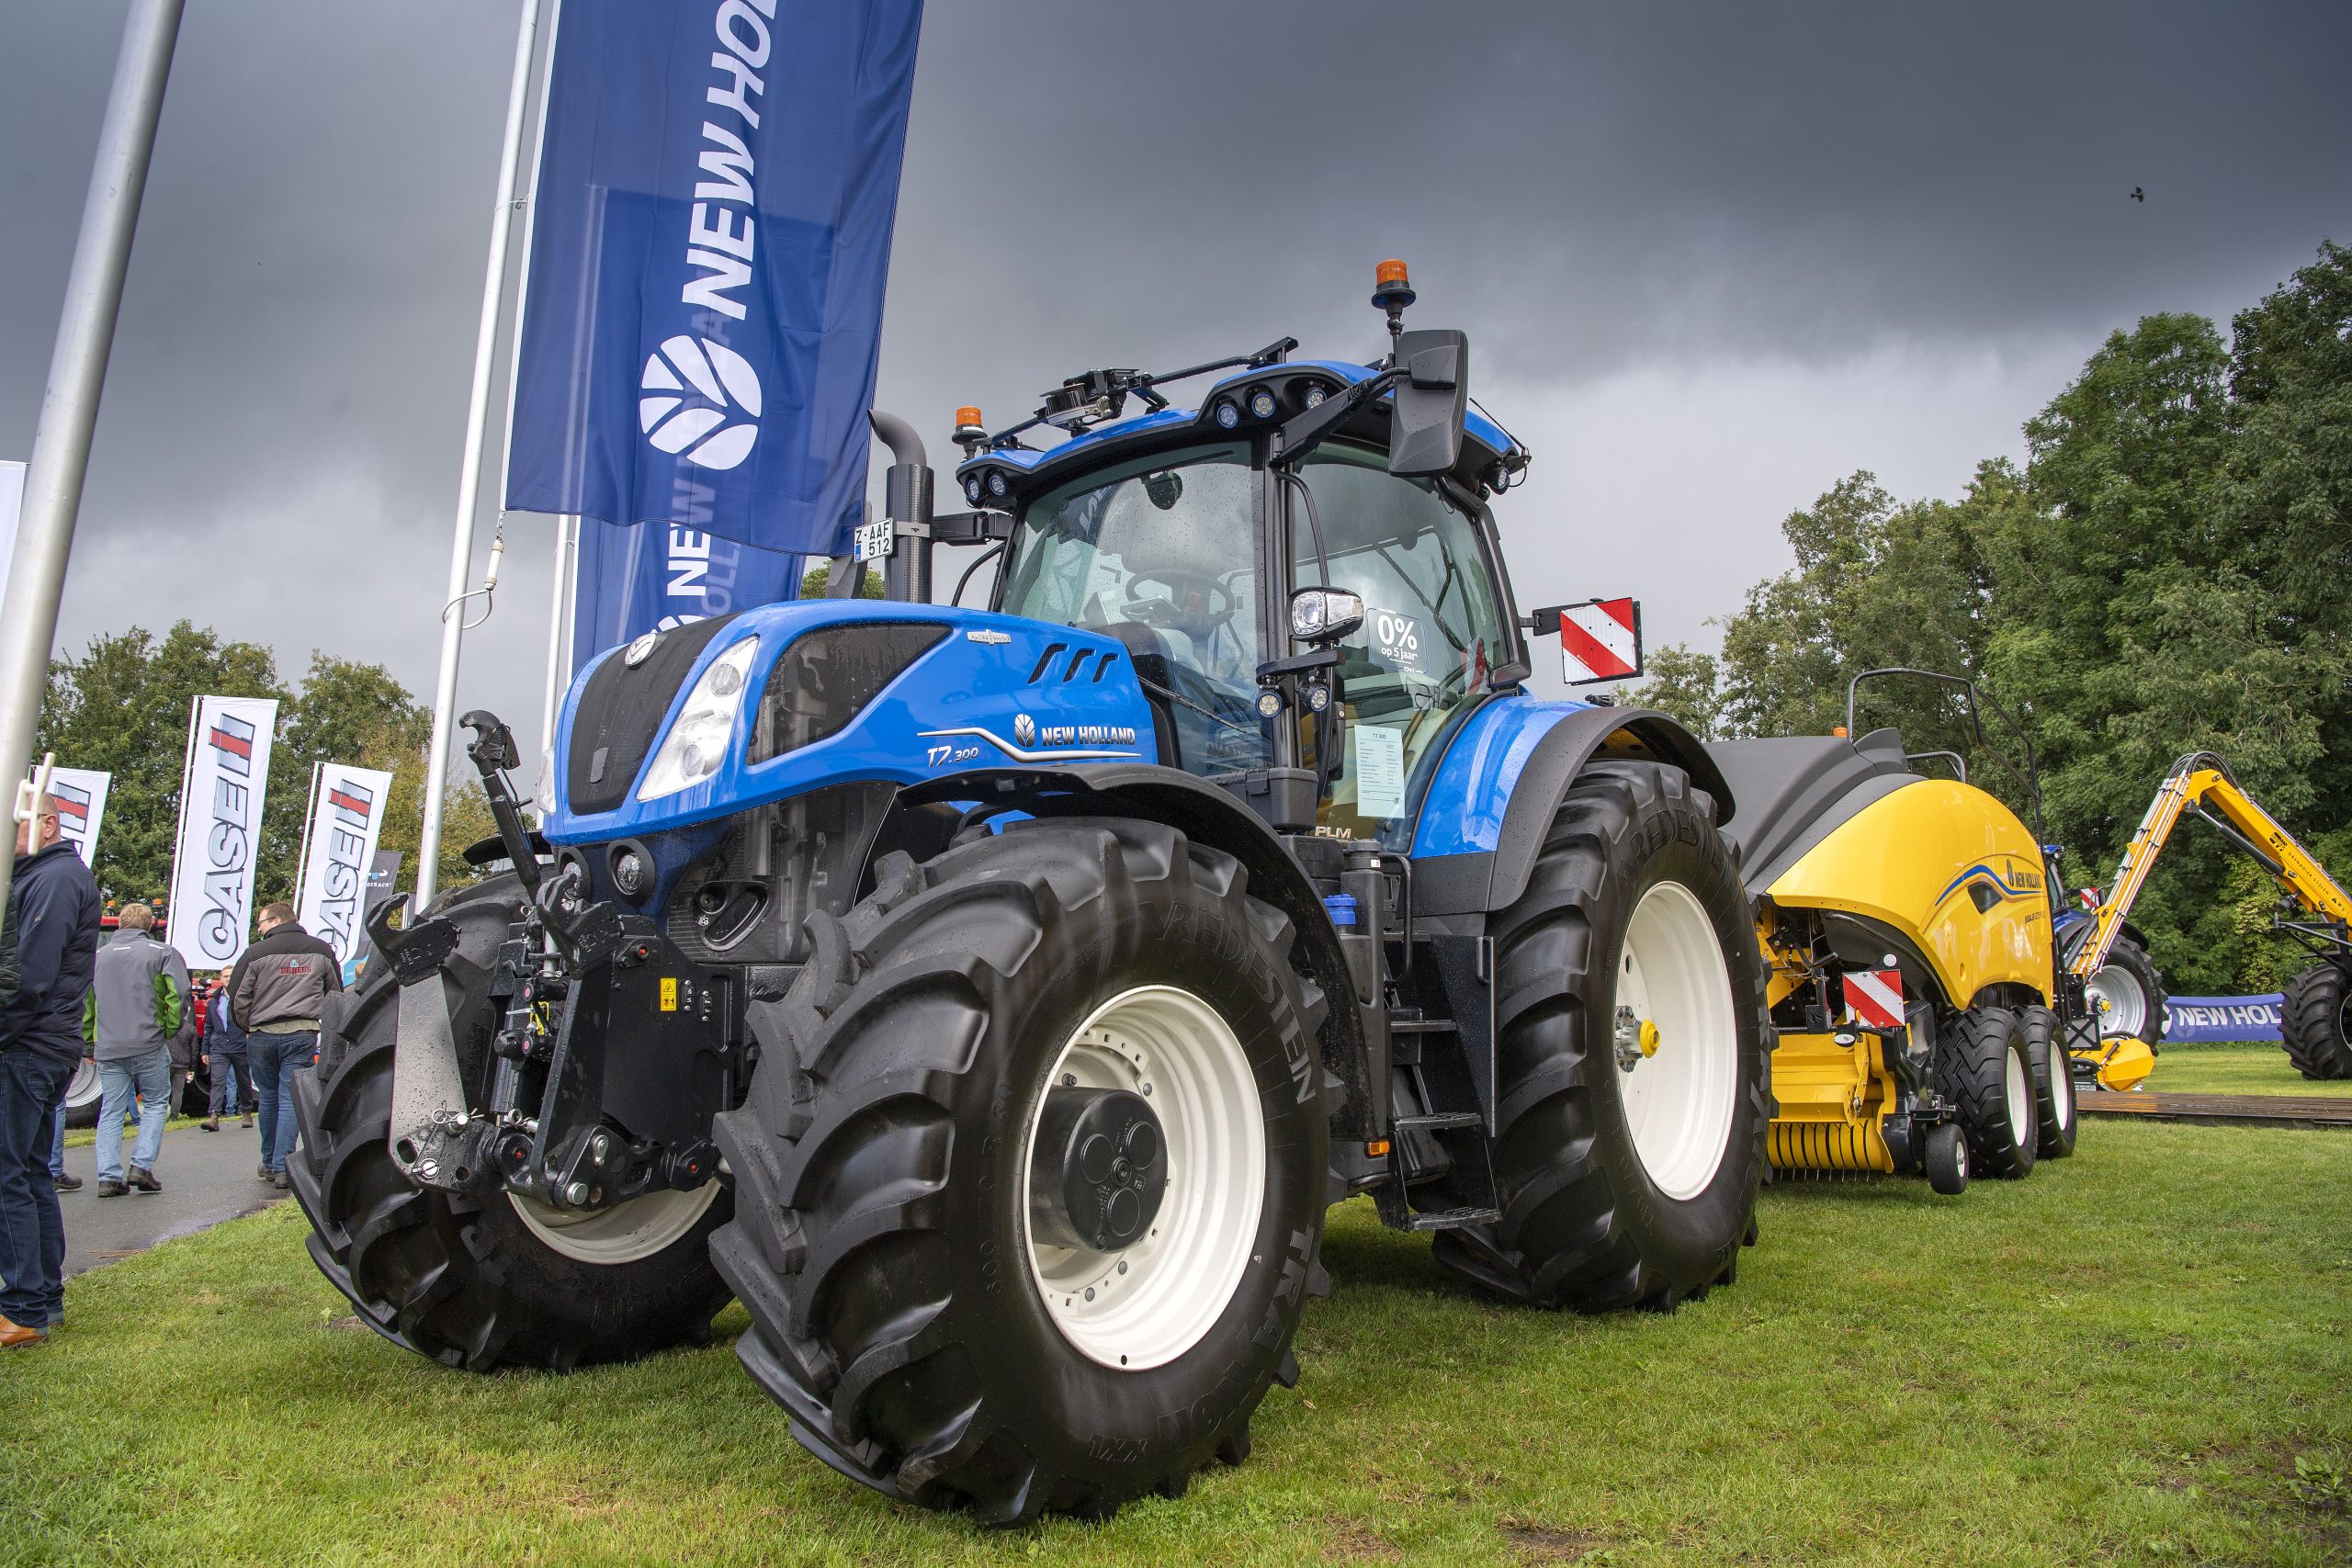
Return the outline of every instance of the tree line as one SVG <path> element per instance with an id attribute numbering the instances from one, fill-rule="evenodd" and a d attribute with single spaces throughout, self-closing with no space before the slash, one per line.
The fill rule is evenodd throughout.
<path id="1" fill-rule="evenodd" d="M 2228 337 L 2201 315 L 2158 313 L 2111 335 L 2025 429 L 2027 461 L 1984 460 L 1960 499 L 1897 502 L 1865 470 L 1842 479 L 1781 525 L 1796 565 L 1750 589 L 1741 610 L 1723 620 L 1719 655 L 1677 646 L 1652 654 L 1649 682 L 1628 698 L 1672 712 L 1711 737 L 1826 733 L 1844 720 L 1848 682 L 1861 669 L 1902 664 L 1969 675 L 2016 721 L 1986 716 L 1986 740 L 2020 764 L 2030 740 L 2049 840 L 2063 846 L 2069 882 L 2104 885 L 2155 787 L 2177 756 L 2201 749 L 2221 754 L 2245 785 L 2342 879 L 2352 867 L 2352 249 L 2326 242 L 2315 262 L 2233 318 Z M 2301 965 L 2301 950 L 2268 931 L 2276 889 L 2256 865 L 2185 823 L 2134 913 L 2177 991 L 2268 991 Z M 1866 693 L 1857 728 L 1899 724 L 1909 750 L 1971 749 L 1951 696 L 1915 682 Z M 2027 790 L 1981 758 L 1969 774 L 2032 819 Z"/>
<path id="2" fill-rule="evenodd" d="M 34 751 L 55 753 L 59 765 L 106 771 L 113 775 L 92 870 L 102 889 L 116 902 L 167 897 L 192 701 L 199 695 L 276 698 L 279 705 L 257 852 L 255 902 L 293 901 L 312 765 L 323 761 L 386 770 L 394 775 L 379 848 L 403 853 L 403 883 L 413 883 L 421 830 L 430 714 L 387 669 L 315 652 L 299 685 L 281 682 L 270 648 L 226 639 L 183 620 L 159 638 L 140 626 L 94 638 L 79 656 L 52 660 Z M 473 879 L 460 851 L 495 830 L 478 783 L 452 778 L 440 871 L 443 886 Z"/>

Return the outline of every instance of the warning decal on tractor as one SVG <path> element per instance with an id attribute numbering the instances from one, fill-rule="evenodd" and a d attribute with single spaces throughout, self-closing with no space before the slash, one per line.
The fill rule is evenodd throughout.
<path id="1" fill-rule="evenodd" d="M 1570 685 L 1629 679 L 1644 673 L 1639 602 L 1630 597 L 1589 601 L 1534 612 L 1532 627 L 1540 636 L 1556 629 L 1561 644 L 1564 677 Z"/>
<path id="2" fill-rule="evenodd" d="M 1900 1029 L 1905 1022 L 1902 979 L 1899 968 L 1878 970 L 1849 970 L 1843 976 L 1845 995 L 1851 1021 L 1868 1029 Z"/>

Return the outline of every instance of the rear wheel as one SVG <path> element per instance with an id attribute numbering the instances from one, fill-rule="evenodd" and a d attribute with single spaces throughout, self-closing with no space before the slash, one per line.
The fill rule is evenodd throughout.
<path id="1" fill-rule="evenodd" d="M 2029 1175 L 2035 1162 L 2039 1129 L 2033 1076 L 2022 1019 L 2018 1010 L 1996 1006 L 1968 1009 L 1939 1048 L 1934 1068 L 1938 1089 L 1956 1105 L 1960 1125 L 1969 1145 L 1971 1169 L 1978 1175 L 2014 1179 Z"/>
<path id="2" fill-rule="evenodd" d="M 2323 1080 L 2352 1077 L 2352 987 L 2348 987 L 2346 968 L 2334 962 L 2324 962 L 2295 976 L 2286 988 L 2282 1011 L 2282 1042 L 2291 1062 L 2306 1079 Z"/>
<path id="3" fill-rule="evenodd" d="M 2105 963 L 2086 981 L 2086 994 L 2102 1038 L 2127 1036 L 2140 1040 L 2153 1050 L 2162 1042 L 2165 1020 L 2164 1002 L 2166 993 L 2160 972 L 2145 951 L 2129 936 L 2118 936 Z"/>
<path id="4" fill-rule="evenodd" d="M 2021 1020 L 2035 1099 L 2037 1127 L 2037 1159 L 2066 1158 L 2074 1151 L 2077 1132 L 2075 1091 L 2072 1060 L 2063 1046 L 2056 1015 L 2049 1008 L 2031 1006 L 2024 1010 Z"/>
<path id="5" fill-rule="evenodd" d="M 308 1247 L 323 1274 L 352 1301 L 362 1321 L 392 1342 L 444 1363 L 481 1371 L 514 1363 L 552 1368 L 628 1359 L 685 1342 L 707 1343 L 709 1321 L 729 1297 L 708 1257 L 709 1236 L 731 1212 L 731 1200 L 717 1180 L 691 1192 L 659 1191 L 600 1213 L 570 1214 L 508 1194 L 481 1201 L 413 1183 L 393 1161 L 388 1147 L 399 991 L 388 964 L 370 964 L 370 976 L 355 994 L 329 996 L 318 1066 L 294 1075 L 294 1099 L 302 1141 L 288 1168 L 294 1193 L 314 1227 Z M 458 924 L 461 943 L 440 975 L 466 1081 L 478 1082 L 491 1029 L 488 974 L 522 893 L 511 875 L 450 895 L 433 909 Z"/>
<path id="6" fill-rule="evenodd" d="M 1439 1233 L 1437 1258 L 1473 1280 L 1516 1299 L 1589 1310 L 1672 1306 L 1731 1278 L 1740 1244 L 1750 1237 L 1770 1110 L 1763 974 L 1747 899 L 1714 820 L 1714 804 L 1677 768 L 1611 760 L 1590 766 L 1562 802 L 1522 897 L 1493 918 L 1498 1006 L 1496 1179 L 1502 1216 L 1496 1224 Z"/>
<path id="7" fill-rule="evenodd" d="M 1289 1351 L 1322 1232 L 1327 1134 L 1317 1036 L 1325 1009 L 1319 991 L 1291 968 L 1292 922 L 1248 891 L 1238 862 L 1150 821 L 1063 818 L 1018 822 L 919 864 L 898 853 L 877 862 L 876 891 L 843 918 L 811 917 L 814 953 L 785 1000 L 753 1011 L 763 1054 L 744 1107 L 719 1117 L 718 1137 L 743 1199 L 713 1251 L 755 1321 L 737 1348 L 750 1372 L 792 1415 L 795 1436 L 836 1469 L 885 1493 L 1009 1525 L 1049 1510 L 1100 1514 L 1145 1491 L 1180 1492 L 1200 1464 L 1246 1454 L 1250 1416 L 1273 1378 L 1293 1375 Z"/>

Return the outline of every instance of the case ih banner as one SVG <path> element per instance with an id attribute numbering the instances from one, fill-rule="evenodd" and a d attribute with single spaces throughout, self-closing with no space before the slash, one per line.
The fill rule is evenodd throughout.
<path id="1" fill-rule="evenodd" d="M 506 504 L 511 509 L 581 515 L 616 525 L 662 524 L 790 554 L 842 550 L 866 491 L 869 409 L 921 13 L 920 0 L 566 0 L 553 53 L 520 343 Z"/>
<path id="2" fill-rule="evenodd" d="M 167 916 L 170 941 L 192 968 L 220 968 L 233 963 L 247 943 L 251 931 L 255 863 L 277 703 L 272 699 L 201 696 L 197 701 L 183 783 Z"/>
<path id="3" fill-rule="evenodd" d="M 85 864 L 94 864 L 95 848 L 110 787 L 111 774 L 107 772 L 58 767 L 53 770 L 50 792 L 58 807 L 62 838 L 73 844 Z"/>
<path id="4" fill-rule="evenodd" d="M 334 763 L 319 763 L 314 770 L 311 816 L 306 829 L 297 913 L 304 929 L 334 947 L 339 963 L 348 963 L 356 953 L 363 940 L 368 880 L 393 775 L 389 773 Z"/>

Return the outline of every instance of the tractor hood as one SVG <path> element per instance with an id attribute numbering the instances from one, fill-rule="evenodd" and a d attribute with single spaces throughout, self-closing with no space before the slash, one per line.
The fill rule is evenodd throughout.
<path id="1" fill-rule="evenodd" d="M 556 803 L 542 829 L 552 844 L 585 843 L 687 828 L 830 785 L 876 781 L 908 784 L 973 770 L 1105 761 L 1156 761 L 1160 751 L 1149 708 L 1124 646 L 1105 635 L 991 613 L 937 605 L 823 600 L 780 604 L 654 634 L 601 655 L 571 686 L 559 724 Z"/>

